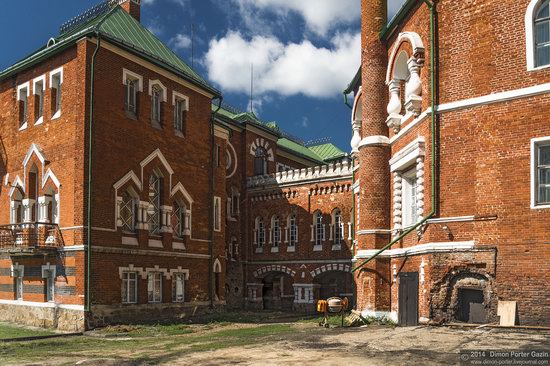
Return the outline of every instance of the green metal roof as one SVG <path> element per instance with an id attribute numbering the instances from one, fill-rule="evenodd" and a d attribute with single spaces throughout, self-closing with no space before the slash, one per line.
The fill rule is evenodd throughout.
<path id="1" fill-rule="evenodd" d="M 331 143 L 327 143 L 319 145 L 311 146 L 307 148 L 320 157 L 323 161 L 329 161 L 344 157 L 346 154 L 339 148 L 335 145 Z"/>
<path id="2" fill-rule="evenodd" d="M 278 147 L 291 152 L 300 156 L 307 159 L 320 164 L 324 164 L 326 162 L 322 158 L 309 148 L 299 144 L 289 139 L 282 137 L 277 142 Z"/>
<path id="3" fill-rule="evenodd" d="M 161 41 L 123 9 L 119 5 L 106 12 L 70 29 L 56 38 L 56 44 L 50 47 L 43 47 L 33 54 L 0 73 L 0 79 L 10 75 L 22 69 L 30 66 L 66 48 L 84 36 L 93 35 L 97 32 L 104 38 L 156 64 L 182 76 L 189 81 L 202 87 L 217 96 L 221 93 L 212 86 L 192 69 Z"/>

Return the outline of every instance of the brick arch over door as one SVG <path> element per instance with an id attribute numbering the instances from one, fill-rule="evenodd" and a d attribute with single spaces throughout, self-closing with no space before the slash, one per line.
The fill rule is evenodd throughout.
<path id="1" fill-rule="evenodd" d="M 296 272 L 288 267 L 281 265 L 267 265 L 269 266 L 265 266 L 258 269 L 253 273 L 255 278 L 259 278 L 266 274 L 270 272 L 282 272 L 287 274 L 293 277 L 295 276 Z"/>
<path id="2" fill-rule="evenodd" d="M 313 278 L 325 272 L 330 271 L 336 271 L 351 272 L 351 266 L 346 264 L 328 264 L 319 267 L 312 271 L 310 273 L 312 277 Z"/>

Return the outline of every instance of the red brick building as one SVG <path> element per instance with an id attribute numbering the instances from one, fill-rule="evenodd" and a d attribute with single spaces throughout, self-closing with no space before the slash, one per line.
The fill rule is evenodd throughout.
<path id="1" fill-rule="evenodd" d="M 516 301 L 519 324 L 549 324 L 550 320 L 550 169 L 550 85 L 550 27 L 548 0 L 498 1 L 407 1 L 395 17 L 387 22 L 385 0 L 363 0 L 362 5 L 362 68 L 346 92 L 355 94 L 352 122 L 353 132 L 352 146 L 358 181 L 356 238 L 358 250 L 354 258 L 358 308 L 368 315 L 387 316 L 403 324 L 416 324 L 418 320 L 449 321 L 496 321 L 499 301 Z"/>
<path id="2" fill-rule="evenodd" d="M 351 167 L 344 153 L 329 143 L 308 146 L 280 131 L 275 123 L 262 122 L 250 113 L 241 113 L 228 107 L 218 108 L 222 95 L 140 24 L 140 0 L 111 0 L 102 3 L 61 26 L 60 33 L 37 52 L 0 73 L 1 188 L 0 197 L 0 319 L 76 331 L 100 325 L 185 317 L 207 308 L 222 306 L 311 309 L 317 297 L 335 293 L 351 294 L 350 205 Z"/>

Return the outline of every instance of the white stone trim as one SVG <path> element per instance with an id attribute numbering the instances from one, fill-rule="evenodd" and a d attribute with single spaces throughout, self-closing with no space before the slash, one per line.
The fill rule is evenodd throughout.
<path id="1" fill-rule="evenodd" d="M 402 170 L 408 167 L 413 165 L 418 157 L 424 157 L 425 153 L 425 141 L 424 137 L 420 136 L 402 149 L 393 155 L 389 162 L 390 164 L 390 171 L 393 172 Z"/>
<path id="2" fill-rule="evenodd" d="M 270 147 L 269 142 L 265 139 L 261 137 L 257 137 L 252 143 L 250 147 L 249 153 L 254 156 L 258 147 L 262 147 L 266 150 L 267 154 L 267 160 L 273 162 L 274 160 L 274 156 L 273 151 Z"/>
<path id="3" fill-rule="evenodd" d="M 123 68 L 123 85 L 127 85 L 127 80 L 128 78 L 133 79 L 138 81 L 138 92 L 142 92 L 143 90 L 143 76 L 140 75 L 129 70 L 125 68 Z"/>
<path id="4" fill-rule="evenodd" d="M 26 88 L 27 92 L 27 98 L 29 98 L 30 94 L 30 82 L 28 81 L 24 83 L 17 86 L 17 93 L 16 98 L 17 96 L 17 101 L 20 101 L 20 92 L 21 90 Z"/>
<path id="5" fill-rule="evenodd" d="M 174 91 L 172 91 L 172 105 L 175 106 L 176 102 L 177 99 L 185 101 L 185 111 L 189 111 L 189 97 L 181 93 Z"/>
<path id="6" fill-rule="evenodd" d="M 121 241 L 122 244 L 124 245 L 139 246 L 139 243 L 137 238 L 136 237 L 126 236 L 123 235 Z"/>
<path id="7" fill-rule="evenodd" d="M 141 172 L 141 181 L 143 182 L 144 167 L 146 166 L 156 158 L 158 158 L 161 162 L 164 167 L 168 172 L 170 176 L 169 177 L 169 187 L 172 187 L 172 176 L 174 172 L 170 165 L 164 156 L 159 148 L 158 148 L 154 151 L 143 160 L 140 162 Z"/>
<path id="8" fill-rule="evenodd" d="M 232 144 L 228 141 L 227 142 L 228 151 L 231 151 L 231 158 L 235 160 L 234 165 L 233 171 L 228 175 L 226 175 L 226 178 L 230 178 L 236 173 L 238 165 L 238 157 L 236 153 L 235 149 Z"/>
<path id="9" fill-rule="evenodd" d="M 42 278 L 47 278 L 46 270 L 47 271 L 51 271 L 52 273 L 53 278 L 55 281 L 56 275 L 56 265 L 51 265 L 48 261 L 47 264 L 41 266 L 41 272 Z"/>
<path id="10" fill-rule="evenodd" d="M 363 230 L 359 230 L 355 233 L 358 235 L 362 235 L 381 234 L 387 234 L 391 233 L 391 230 L 389 229 L 361 229 Z"/>
<path id="11" fill-rule="evenodd" d="M 396 257 L 409 256 L 423 254 L 430 254 L 444 252 L 451 252 L 457 250 L 469 250 L 473 249 L 475 244 L 474 241 L 464 241 L 460 242 L 441 242 L 422 244 L 405 248 L 389 249 L 379 254 L 379 257 L 388 257 L 392 258 Z M 368 250 L 359 250 L 354 258 L 354 260 L 370 258 L 378 252 L 377 248 Z"/>
<path id="12" fill-rule="evenodd" d="M 535 10 L 542 1 L 543 0 L 531 0 L 527 8 L 525 15 L 525 30 L 526 52 L 526 59 L 527 71 L 533 71 L 542 69 L 550 67 L 550 64 L 537 67 L 535 65 L 535 49 L 534 45 L 535 41 L 534 18 L 535 14 Z"/>
<path id="13" fill-rule="evenodd" d="M 153 267 L 144 268 L 146 269 L 140 274 L 142 275 L 142 279 L 147 279 L 148 275 L 151 273 L 161 273 L 168 279 L 170 278 L 170 274 L 167 268 L 159 268 L 158 264 Z"/>
<path id="14" fill-rule="evenodd" d="M 43 93 L 46 89 L 46 78 L 45 74 L 43 75 L 42 75 L 33 79 L 33 95 L 36 95 L 37 88 L 36 84 L 37 84 L 40 82 L 42 82 L 42 91 Z"/>
<path id="15" fill-rule="evenodd" d="M 119 277 L 122 281 L 123 277 L 123 273 L 126 272 L 135 272 L 143 278 L 146 278 L 146 273 L 144 277 L 144 274 L 145 272 L 143 267 L 134 267 L 134 265 L 133 264 L 129 264 L 128 267 L 119 267 Z"/>
<path id="16" fill-rule="evenodd" d="M 160 80 L 156 79 L 157 80 L 149 80 L 148 91 L 149 95 L 152 96 L 153 85 L 154 86 L 158 86 L 162 89 L 163 93 L 162 92 L 162 97 L 161 101 L 163 102 L 167 102 L 167 88 Z"/>
<path id="17" fill-rule="evenodd" d="M 213 265 L 213 273 L 220 273 L 222 272 L 222 268 L 221 263 L 219 259 L 220 258 L 216 258 Z"/>
<path id="18" fill-rule="evenodd" d="M 310 272 L 311 277 L 314 278 L 321 274 L 322 273 L 329 271 L 351 272 L 351 266 L 346 264 L 338 263 L 330 263 L 332 264 L 328 264 L 321 266 Z"/>
<path id="19" fill-rule="evenodd" d="M 53 85 L 53 77 L 58 74 L 60 74 L 60 85 L 64 84 L 63 83 L 64 73 L 63 67 L 60 67 L 51 71 L 50 70 L 49 80 L 50 84 L 49 84 L 51 89 Z"/>
<path id="20" fill-rule="evenodd" d="M 189 269 L 182 269 L 181 265 L 180 267 L 179 265 L 177 269 L 170 269 L 167 275 L 166 276 L 167 279 L 171 279 L 175 274 L 177 274 L 181 273 L 185 275 L 184 278 L 186 281 L 189 280 L 189 273 L 190 273 Z"/>
<path id="21" fill-rule="evenodd" d="M 48 169 L 42 180 L 42 188 L 44 188 L 49 178 L 50 179 L 51 179 L 55 186 L 59 189 L 61 185 L 60 181 L 59 180 L 55 174 L 51 169 L 52 168 L 48 168 Z"/>
<path id="22" fill-rule="evenodd" d="M 474 221 L 475 217 L 474 215 L 469 215 L 471 216 L 464 216 L 436 218 L 428 219 L 427 222 L 429 224 L 451 223 L 454 222 L 465 222 Z"/>
<path id="23" fill-rule="evenodd" d="M 253 272 L 254 277 L 257 278 L 263 274 L 265 273 L 272 272 L 282 272 L 287 274 L 293 277 L 296 275 L 296 272 L 288 267 L 284 265 L 268 265 L 258 269 Z"/>
<path id="24" fill-rule="evenodd" d="M 537 181 L 536 150 L 537 146 L 546 145 L 550 145 L 550 136 L 540 137 L 531 139 L 530 146 L 530 198 L 530 209 L 546 209 L 550 208 L 550 204 L 536 204 L 537 190 Z"/>
<path id="25" fill-rule="evenodd" d="M 375 135 L 373 136 L 369 136 L 362 139 L 358 147 L 359 149 L 366 146 L 388 146 L 390 145 L 390 141 L 388 137 L 386 136 L 379 135 Z"/>
<path id="26" fill-rule="evenodd" d="M 148 239 L 148 247 L 157 248 L 163 248 L 163 244 L 161 240 L 152 239 Z"/>
<path id="27" fill-rule="evenodd" d="M 37 154 L 36 155 L 44 168 L 45 162 L 49 162 L 45 155 L 43 151 L 36 143 L 32 143 L 28 151 L 27 152 L 23 161 L 23 166 L 26 167 L 31 158 L 33 154 Z"/>
<path id="28" fill-rule="evenodd" d="M 417 55 L 422 58 L 425 50 L 422 39 L 417 33 L 413 32 L 401 32 L 398 36 L 391 51 L 388 63 L 388 66 L 386 74 L 386 85 L 389 85 L 392 79 L 391 74 L 397 53 L 402 42 L 409 41 L 413 50 L 413 55 L 409 55 L 412 57 Z"/>
<path id="29" fill-rule="evenodd" d="M 11 198 L 15 192 L 15 190 L 18 186 L 20 188 L 22 192 L 25 192 L 25 188 L 24 183 L 20 178 L 21 177 L 17 176 L 16 177 L 13 183 L 13 184 L 10 189 L 9 194 L 10 200 Z"/>
<path id="30" fill-rule="evenodd" d="M 43 308 L 56 308 L 68 310 L 80 311 L 84 311 L 84 305 L 57 304 L 52 302 L 36 302 L 16 300 L 6 300 L 0 299 L 0 304 L 6 305 L 25 306 Z"/>
<path id="31" fill-rule="evenodd" d="M 24 265 L 20 265 L 17 263 L 13 264 L 12 264 L 10 268 L 10 277 L 16 277 L 15 275 L 16 270 L 17 271 L 19 272 L 19 276 L 16 276 L 19 277 L 24 277 Z"/>

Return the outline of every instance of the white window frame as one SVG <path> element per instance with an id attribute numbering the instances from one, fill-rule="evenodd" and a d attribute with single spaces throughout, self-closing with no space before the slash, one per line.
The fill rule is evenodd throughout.
<path id="1" fill-rule="evenodd" d="M 23 291 L 23 272 L 19 269 L 15 269 L 13 270 L 14 284 L 15 300 L 18 301 L 23 301 L 24 292 Z"/>
<path id="2" fill-rule="evenodd" d="M 264 217 L 257 217 L 255 220 L 255 235 L 254 240 L 257 247 L 257 249 L 262 249 L 265 244 L 265 224 L 263 218 Z"/>
<path id="3" fill-rule="evenodd" d="M 162 292 L 163 282 L 162 280 L 163 276 L 163 272 L 149 272 L 147 275 L 147 283 L 148 299 L 148 303 L 162 303 L 162 296 L 163 296 Z M 159 298 L 154 297 L 157 292 L 157 285 L 158 287 L 158 292 Z"/>
<path id="4" fill-rule="evenodd" d="M 19 114 L 18 116 L 19 131 L 26 129 L 28 125 L 28 119 L 29 109 L 28 111 L 30 92 L 30 82 L 27 82 L 22 84 L 17 87 L 17 102 L 23 101 L 24 103 L 24 117 L 23 121 L 19 120 Z M 26 94 L 24 100 L 22 98 L 22 93 Z"/>
<path id="5" fill-rule="evenodd" d="M 122 304 L 136 304 L 138 301 L 138 272 L 132 271 L 123 271 L 121 274 L 122 284 L 121 282 L 122 288 L 121 287 L 122 296 Z M 134 282 L 133 301 L 131 301 L 131 294 L 130 287 L 131 289 L 130 282 Z M 123 285 L 126 281 L 126 291 L 124 291 L 125 286 Z M 130 275 L 134 275 L 134 279 L 130 278 Z"/>
<path id="6" fill-rule="evenodd" d="M 320 211 L 316 211 L 314 214 L 314 242 L 316 247 L 321 247 L 323 244 L 325 240 L 325 230 L 323 219 L 323 215 Z"/>
<path id="7" fill-rule="evenodd" d="M 185 289 L 186 273 L 180 272 L 176 272 L 178 273 L 171 273 L 172 283 L 173 296 L 172 301 L 175 303 L 181 303 L 185 302 Z M 178 295 L 177 290 L 178 289 L 177 284 L 178 280 L 181 280 L 181 299 L 178 299 Z"/>
<path id="8" fill-rule="evenodd" d="M 282 240 L 281 231 L 281 221 L 279 216 L 275 215 L 272 218 L 271 224 L 272 234 L 272 247 L 279 248 Z"/>
<path id="9" fill-rule="evenodd" d="M 526 53 L 527 71 L 533 71 L 538 70 L 550 67 L 550 64 L 540 66 L 536 66 L 535 57 L 536 57 L 535 44 L 535 31 L 534 20 L 535 13 L 538 9 L 538 5 L 544 1 L 542 0 L 531 0 L 527 8 L 525 15 L 525 26 L 526 48 Z"/>
<path id="10" fill-rule="evenodd" d="M 418 210 L 417 192 L 418 184 L 417 177 L 416 166 L 413 166 L 412 168 L 402 173 L 402 224 L 404 228 L 410 227 L 415 224 L 418 220 L 417 210 Z"/>
<path id="11" fill-rule="evenodd" d="M 298 224 L 297 215 L 292 213 L 289 217 L 288 223 L 289 231 L 289 242 L 288 247 L 292 248 L 296 248 L 295 247 L 298 241 Z"/>
<path id="12" fill-rule="evenodd" d="M 172 103 L 174 110 L 174 129 L 177 135 L 185 136 L 185 124 L 186 122 L 183 118 L 181 113 L 189 111 L 189 97 L 177 92 L 173 91 L 172 94 Z M 183 108 L 179 111 L 178 108 L 179 103 L 183 103 Z"/>
<path id="13" fill-rule="evenodd" d="M 344 239 L 344 230 L 342 218 L 342 211 L 338 208 L 333 211 L 332 220 L 333 218 L 333 235 L 334 245 L 338 246 L 339 244 L 340 246 Z"/>
<path id="14" fill-rule="evenodd" d="M 550 208 L 550 203 L 537 203 L 538 195 L 538 148 L 541 146 L 550 146 L 550 136 L 545 136 L 531 139 L 531 154 L 530 158 L 531 162 L 531 209 L 546 209 Z"/>
<path id="15" fill-rule="evenodd" d="M 50 118 L 53 120 L 58 118 L 61 116 L 62 108 L 63 83 L 64 74 L 63 67 L 54 70 L 50 72 L 49 83 L 50 89 L 53 89 L 54 85 L 54 79 L 57 75 L 59 82 L 58 84 L 56 102 L 58 106 L 57 110 L 55 110 L 53 116 Z"/>
<path id="16" fill-rule="evenodd" d="M 40 109 L 40 113 L 39 117 L 35 120 L 34 124 L 37 125 L 42 124 L 44 119 L 44 98 L 46 87 L 46 79 L 45 75 L 43 75 L 38 77 L 33 80 L 33 95 L 38 95 L 39 97 Z"/>
<path id="17" fill-rule="evenodd" d="M 221 198 L 215 195 L 213 204 L 214 224 L 214 231 L 219 232 L 221 231 Z"/>

